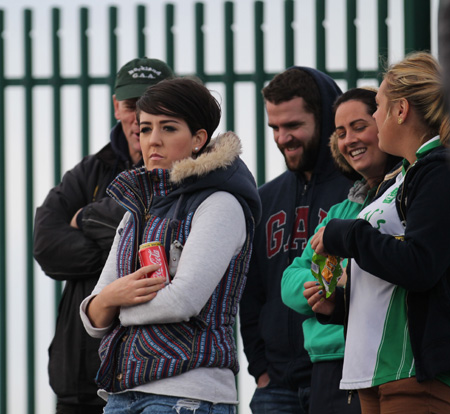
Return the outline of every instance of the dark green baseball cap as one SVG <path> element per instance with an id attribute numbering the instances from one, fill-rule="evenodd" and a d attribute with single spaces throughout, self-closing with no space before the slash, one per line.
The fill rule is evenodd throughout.
<path id="1" fill-rule="evenodd" d="M 115 93 L 116 99 L 120 101 L 127 99 L 138 98 L 142 96 L 145 91 L 149 86 L 157 84 L 161 80 L 174 77 L 172 69 L 163 61 L 156 59 L 150 59 L 145 57 L 134 59 L 124 65 L 117 73 L 115 83 Z"/>

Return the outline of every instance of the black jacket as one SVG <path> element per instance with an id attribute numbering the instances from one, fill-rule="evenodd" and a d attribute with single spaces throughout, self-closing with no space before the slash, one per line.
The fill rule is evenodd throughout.
<path id="1" fill-rule="evenodd" d="M 111 142 L 96 154 L 87 156 L 71 170 L 65 174 L 60 184 L 51 190 L 42 205 L 36 210 L 34 233 L 34 257 L 47 275 L 56 280 L 66 281 L 59 307 L 55 335 L 49 349 L 49 372 L 50 384 L 57 395 L 59 404 L 105 404 L 97 395 L 97 387 L 94 380 L 99 364 L 98 350 L 99 341 L 87 335 L 79 317 L 79 307 L 82 300 L 91 293 L 97 281 L 107 257 L 114 237 L 116 228 L 126 211 L 106 194 L 106 188 L 118 173 L 131 167 L 127 142 L 122 130 L 122 126 L 119 122 L 111 131 Z M 75 229 L 70 226 L 71 218 L 82 207 L 81 229 Z"/>
<path id="2" fill-rule="evenodd" d="M 399 190 L 396 203 L 400 218 L 405 221 L 405 237 L 403 242 L 390 235 L 380 233 L 365 220 L 330 220 L 324 234 L 324 246 L 330 254 L 354 258 L 361 268 L 386 281 L 402 287 L 407 290 L 408 321 L 411 343 L 416 365 L 416 377 L 419 382 L 435 378 L 439 373 L 450 373 L 450 359 L 448 351 L 450 347 L 450 257 L 448 250 L 450 243 L 450 193 L 447 189 L 450 181 L 450 162 L 448 150 L 438 147 L 416 162 L 406 173 L 403 185 Z M 346 306 L 344 306 L 344 296 L 340 290 L 336 298 L 338 306 L 331 318 L 320 317 L 319 321 L 331 323 L 345 322 L 348 311 L 350 284 L 346 283 Z"/>
<path id="3" fill-rule="evenodd" d="M 325 216 L 331 206 L 346 198 L 351 184 L 334 166 L 328 145 L 330 135 L 334 129 L 334 119 L 331 108 L 340 91 L 332 79 L 322 73 L 309 68 L 301 68 L 308 72 L 315 78 L 322 96 L 322 118 L 319 156 L 310 182 L 306 183 L 303 175 L 288 171 L 259 188 L 263 208 L 262 219 L 255 232 L 254 247 L 250 265 L 246 287 L 240 304 L 240 322 L 244 348 L 249 364 L 249 373 L 257 379 L 263 372 L 268 372 L 272 383 L 292 390 L 309 386 L 312 364 L 303 344 L 302 322 L 307 318 L 284 305 L 281 298 L 281 280 L 283 272 L 296 256 L 301 255 L 303 249 L 316 227 Z"/>

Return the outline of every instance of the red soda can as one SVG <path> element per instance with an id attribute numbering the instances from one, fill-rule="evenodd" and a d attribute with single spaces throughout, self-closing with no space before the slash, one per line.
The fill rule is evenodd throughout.
<path id="1" fill-rule="evenodd" d="M 160 242 L 151 242 L 140 245 L 139 250 L 139 254 L 140 262 L 142 267 L 147 266 L 152 264 L 156 264 L 160 265 L 160 268 L 153 272 L 145 275 L 148 277 L 164 277 L 166 280 L 165 284 L 169 284 L 169 277 L 168 264 L 165 252 L 165 250 Z"/>

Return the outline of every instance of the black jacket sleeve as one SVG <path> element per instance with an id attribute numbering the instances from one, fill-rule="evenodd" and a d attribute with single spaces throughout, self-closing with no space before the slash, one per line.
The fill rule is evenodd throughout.
<path id="1" fill-rule="evenodd" d="M 450 171 L 446 163 L 441 163 L 437 168 L 435 162 L 423 167 L 421 173 L 415 175 L 414 184 L 408 184 L 408 200 L 407 221 L 403 242 L 391 235 L 381 233 L 368 222 L 362 219 L 352 220 L 331 220 L 326 227 L 324 235 L 324 245 L 328 253 L 346 257 L 353 257 L 361 268 L 384 280 L 402 287 L 410 291 L 422 292 L 430 289 L 436 285 L 442 276 L 450 266 L 450 257 L 447 252 L 450 244 L 450 215 L 448 210 L 450 203 L 450 193 L 446 188 L 450 179 Z"/>
<path id="2" fill-rule="evenodd" d="M 106 259 L 114 236 L 113 226 L 122 218 L 124 211 L 116 207 L 114 202 L 106 196 L 105 189 L 110 179 L 110 171 L 94 156 L 88 156 L 72 169 L 65 174 L 60 184 L 51 190 L 42 205 L 36 210 L 34 233 L 34 257 L 47 275 L 57 280 L 70 280 L 88 278 L 99 275 Z M 81 208 L 86 208 L 83 214 L 83 220 L 87 220 L 87 225 L 83 226 L 83 230 L 72 228 L 70 222 L 73 216 Z M 97 216 L 98 220 L 92 219 Z"/>
<path id="3" fill-rule="evenodd" d="M 268 363 L 265 356 L 265 344 L 259 332 L 259 322 L 262 308 L 266 300 L 263 286 L 256 262 L 253 258 L 255 257 L 255 251 L 251 260 L 246 284 L 240 305 L 240 328 L 243 341 L 244 352 L 247 356 L 249 373 L 257 380 L 262 374 L 268 370 Z"/>
<path id="4" fill-rule="evenodd" d="M 109 196 L 106 196 L 95 202 L 89 204 L 83 209 L 82 224 L 82 230 L 85 236 L 90 239 L 95 241 L 103 251 L 109 252 L 115 235 L 116 229 L 125 213 L 125 209 Z"/>

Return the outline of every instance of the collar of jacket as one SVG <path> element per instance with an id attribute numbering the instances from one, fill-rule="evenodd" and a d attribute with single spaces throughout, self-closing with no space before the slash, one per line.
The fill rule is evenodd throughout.
<path id="1" fill-rule="evenodd" d="M 226 169 L 238 158 L 241 151 L 241 143 L 238 137 L 232 132 L 228 132 L 213 139 L 203 153 L 196 158 L 188 158 L 176 162 L 171 170 L 157 169 L 147 171 L 144 167 L 137 169 L 123 172 L 111 183 L 107 191 L 109 195 L 115 199 L 129 211 L 146 212 L 147 208 L 151 203 L 154 196 L 167 196 L 180 186 L 184 181 L 193 182 L 219 169 Z"/>

